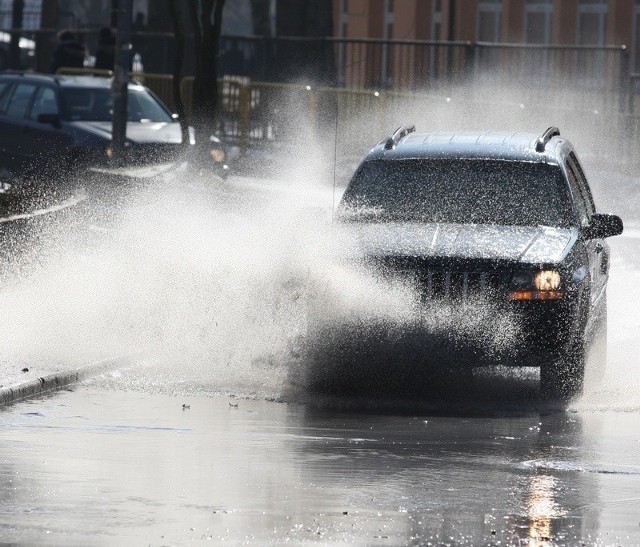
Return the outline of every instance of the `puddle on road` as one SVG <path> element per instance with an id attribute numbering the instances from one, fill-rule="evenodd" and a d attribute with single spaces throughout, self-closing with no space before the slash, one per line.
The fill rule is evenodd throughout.
<path id="1" fill-rule="evenodd" d="M 582 415 L 562 413 L 456 417 L 384 412 L 331 411 L 310 406 L 226 397 L 177 397 L 128 391 L 79 390 L 59 393 L 44 399 L 3 408 L 3 441 L 0 447 L 0 534 L 4 541 L 68 544 L 139 542 L 169 544 L 204 541 L 264 544 L 314 542 L 333 543 L 447 543 L 464 544 L 557 542 L 598 544 L 622 536 L 630 545 L 640 541 L 637 519 L 640 473 L 635 436 L 628 434 L 640 427 L 638 414 L 595 413 Z"/>

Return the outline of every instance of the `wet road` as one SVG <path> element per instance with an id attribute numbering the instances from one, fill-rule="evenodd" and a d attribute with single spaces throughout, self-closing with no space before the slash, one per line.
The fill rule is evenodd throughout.
<path id="1" fill-rule="evenodd" d="M 210 210 L 187 203 L 188 216 L 154 218 L 135 209 L 117 245 L 71 255 L 31 276 L 28 299 L 21 292 L 3 304 L 12 313 L 11 350 L 35 358 L 91 357 L 96 348 L 147 349 L 149 357 L 129 369 L 117 370 L 68 391 L 0 409 L 0 543 L 74 545 L 177 545 L 193 543 L 267 544 L 300 543 L 353 544 L 640 545 L 640 343 L 640 271 L 638 218 L 632 216 L 624 236 L 612 240 L 612 272 L 609 291 L 609 357 L 605 381 L 587 385 L 585 395 L 564 409 L 540 401 L 536 371 L 478 373 L 470 389 L 450 388 L 421 400 L 319 397 L 290 381 L 298 361 L 284 359 L 299 322 L 297 289 L 283 281 L 302 253 L 286 235 L 293 231 L 290 217 L 262 215 L 263 223 L 243 224 L 230 212 L 210 223 Z M 216 242 L 215 260 L 211 259 L 211 240 Z M 348 294 L 358 294 L 359 286 L 348 286 Z M 307 271 L 314 262 L 301 263 Z"/>
<path id="2" fill-rule="evenodd" d="M 314 406 L 222 397 L 186 397 L 84 388 L 36 401 L 21 403 L 1 410 L 3 428 L 0 452 L 0 536 L 3 542 L 76 545 L 97 544 L 170 545 L 204 541 L 258 544 L 315 542 L 337 544 L 496 544 L 522 545 L 577 544 L 640 544 L 640 442 L 640 412 L 509 411 L 494 404 L 490 413 L 431 413 L 321 409 Z"/>

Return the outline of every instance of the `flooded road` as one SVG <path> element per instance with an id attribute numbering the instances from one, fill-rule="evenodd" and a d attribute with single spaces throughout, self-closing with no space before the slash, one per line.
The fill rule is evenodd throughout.
<path id="1" fill-rule="evenodd" d="M 2 409 L 2 441 L 0 451 L 0 536 L 3 542 L 76 545 L 96 544 L 171 545 L 205 542 L 240 544 L 275 544 L 313 542 L 335 544 L 493 544 L 524 545 L 576 544 L 632 545 L 640 543 L 640 439 L 640 412 L 512 411 L 495 402 L 489 412 L 441 412 L 323 409 L 314 406 L 222 397 L 185 397 L 85 387 Z"/>
<path id="2" fill-rule="evenodd" d="M 604 381 L 587 383 L 583 397 L 564 408 L 541 401 L 536 370 L 476 372 L 471 386 L 452 382 L 442 390 L 411 399 L 397 393 L 389 399 L 319 396 L 294 381 L 305 364 L 294 348 L 303 326 L 299 309 L 305 293 L 291 279 L 302 271 L 311 280 L 327 273 L 321 231 L 307 218 L 297 219 L 299 196 L 274 187 L 266 206 L 262 182 L 233 180 L 232 191 L 212 197 L 199 186 L 186 195 L 166 191 L 142 195 L 113 231 L 100 230 L 89 245 L 24 266 L 31 276 L 1 302 L 11 321 L 3 330 L 3 358 L 79 362 L 116 349 L 145 353 L 133 367 L 111 371 L 69 391 L 0 408 L 0 543 L 68 545 L 177 545 L 193 543 L 268 544 L 375 544 L 640 545 L 640 292 L 640 223 L 637 211 L 622 211 L 612 202 L 605 210 L 624 213 L 625 235 L 611 239 L 612 266 L 609 290 L 609 354 Z M 346 278 L 337 296 L 378 308 L 387 301 L 376 300 L 369 284 Z"/>

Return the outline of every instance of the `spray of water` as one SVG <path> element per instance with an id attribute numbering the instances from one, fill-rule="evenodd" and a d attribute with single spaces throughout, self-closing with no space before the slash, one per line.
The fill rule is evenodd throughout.
<path id="1" fill-rule="evenodd" d="M 128 190 L 116 205 L 82 204 L 56 222 L 48 221 L 30 232 L 29 245 L 16 245 L 3 266 L 4 291 L 1 297 L 5 318 L 1 346 L 3 359 L 58 361 L 70 367 L 114 354 L 134 353 L 144 356 L 127 375 L 129 386 L 172 391 L 189 390 L 271 398 L 296 397 L 311 385 L 347 376 L 360 385 L 369 377 L 384 387 L 425 369 L 425 355 L 436 356 L 440 341 L 459 343 L 482 340 L 497 357 L 517 340 L 522 325 L 505 315 L 497 321 L 489 303 L 477 302 L 462 312 L 433 306 L 424 310 L 412 288 L 384 281 L 367 271 L 337 263 L 334 249 L 348 245 L 349 233 L 331 230 L 331 208 L 358 158 L 384 133 L 372 135 L 372 127 L 385 124 L 354 112 L 339 118 L 336 134 L 319 134 L 309 129 L 282 154 L 277 177 L 261 180 L 236 176 L 227 181 L 177 171 Z M 540 129 L 559 121 L 522 108 L 515 97 L 496 98 L 495 92 L 480 110 L 477 89 L 473 99 L 424 103 L 413 101 L 395 105 L 386 133 L 402 123 L 413 122 L 421 129 Z M 632 359 L 640 344 L 629 324 L 638 324 L 637 307 L 618 308 L 637 277 L 637 264 L 614 255 L 610 319 L 618 332 L 626 324 L 626 338 L 610 334 L 611 361 L 605 386 L 589 386 L 581 404 L 590 408 L 624 398 L 623 405 L 640 406 L 635 389 L 621 387 L 618 374 L 625 374 L 627 387 L 640 381 Z M 591 136 L 581 133 L 576 121 L 567 116 L 567 136 L 577 143 L 590 141 Z M 497 397 L 506 386 L 489 379 L 480 387 Z M 595 180 L 596 200 L 603 186 Z M 371 138 L 347 140 L 356 133 Z M 634 188 L 638 181 L 631 177 L 626 180 Z M 620 351 L 628 343 L 635 351 Z M 331 179 L 335 161 L 337 180 Z M 626 267 L 628 283 L 621 280 Z M 626 216 L 639 214 L 631 208 Z"/>

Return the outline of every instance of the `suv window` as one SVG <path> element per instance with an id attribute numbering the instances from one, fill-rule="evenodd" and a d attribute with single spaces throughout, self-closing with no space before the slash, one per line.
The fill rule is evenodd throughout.
<path id="1" fill-rule="evenodd" d="M 589 215 L 586 202 L 585 203 L 584 197 L 580 189 L 580 185 L 578 181 L 578 176 L 574 167 L 569 161 L 567 164 L 567 170 L 568 178 L 574 200 L 575 208 L 579 217 L 579 221 L 582 226 L 586 226 L 589 222 Z"/>
<path id="2" fill-rule="evenodd" d="M 52 88 L 44 87 L 40 87 L 37 91 L 29 116 L 29 119 L 36 120 L 40 114 L 58 114 L 58 105 L 57 105 L 55 92 Z"/>
<path id="3" fill-rule="evenodd" d="M 15 89 L 8 102 L 5 113 L 7 116 L 17 118 L 24 118 L 32 96 L 36 88 L 36 84 L 22 83 L 16 85 Z"/>
<path id="4" fill-rule="evenodd" d="M 361 220 L 371 222 L 436 222 L 536 226 L 567 226 L 571 223 L 569 209 L 570 199 L 566 182 L 559 166 L 537 163 L 488 160 L 378 160 L 366 162 L 356 174 L 344 195 L 339 213 L 344 220 Z"/>
<path id="5" fill-rule="evenodd" d="M 574 152 L 570 152 L 568 159 L 568 163 L 573 169 L 577 178 L 578 186 L 586 207 L 589 218 L 595 213 L 595 205 L 583 170 Z"/>

